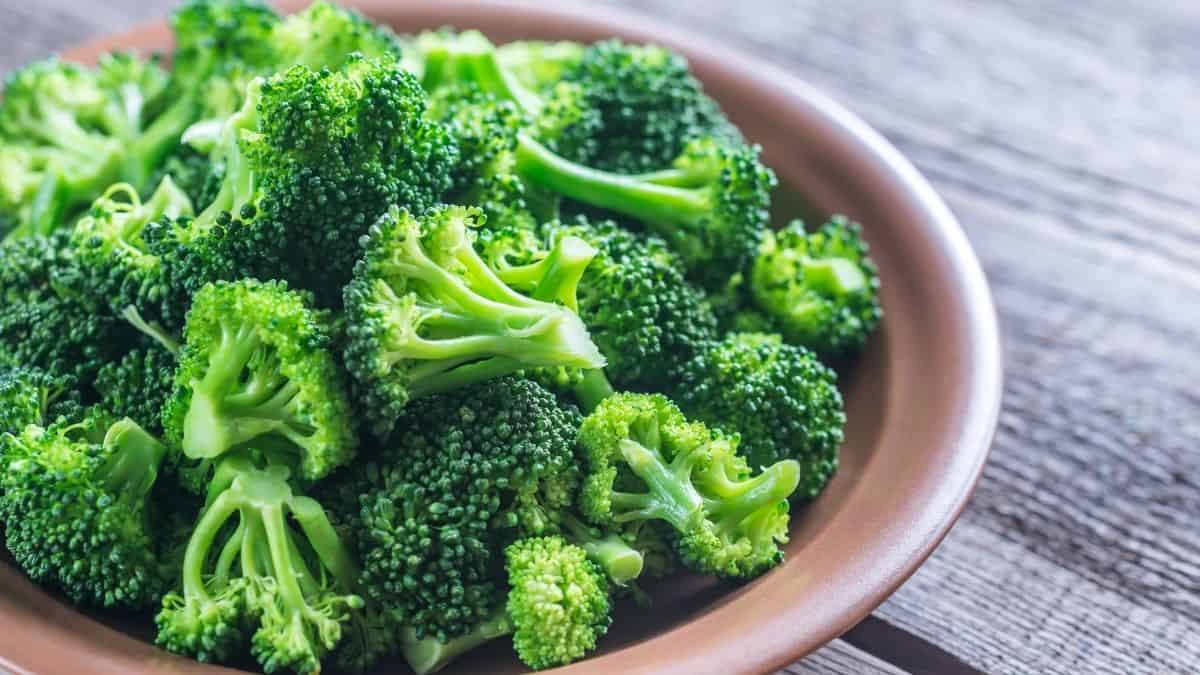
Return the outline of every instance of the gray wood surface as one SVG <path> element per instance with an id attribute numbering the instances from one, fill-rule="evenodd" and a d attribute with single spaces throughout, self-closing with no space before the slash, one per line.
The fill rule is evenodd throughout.
<path id="1" fill-rule="evenodd" d="M 935 184 L 961 218 L 993 284 L 1006 338 L 1007 394 L 992 461 L 963 519 L 927 565 L 868 621 L 786 673 L 960 673 L 972 667 L 990 673 L 1192 673 L 1200 671 L 1200 397 L 1200 311 L 1200 192 L 1200 4 L 1192 0 L 842 0 L 744 0 L 734 3 L 679 0 L 609 0 L 713 35 L 789 68 L 858 112 L 901 148 Z M 103 10 L 70 0 L 0 0 L 0 70 L 166 10 L 172 0 L 109 0 Z"/>

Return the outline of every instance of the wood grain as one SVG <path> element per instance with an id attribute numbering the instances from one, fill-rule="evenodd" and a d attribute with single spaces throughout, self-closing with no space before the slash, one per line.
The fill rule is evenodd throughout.
<path id="1" fill-rule="evenodd" d="M 784 66 L 827 91 L 875 125 L 916 163 L 957 211 L 991 278 L 1006 336 L 1007 398 L 992 461 L 964 518 L 926 566 L 875 614 L 877 618 L 989 673 L 1191 673 L 1200 661 L 1200 438 L 1198 417 L 1200 257 L 1200 124 L 1200 4 L 1188 1 L 1062 0 L 745 0 L 733 3 L 674 0 L 606 0 L 715 35 Z M 0 67 L 5 70 L 79 40 L 166 12 L 169 0 L 116 0 L 99 10 L 70 0 L 0 0 Z M 786 670 L 790 673 L 904 673 L 873 655 L 893 654 L 904 641 L 857 631 Z M 909 666 L 911 672 L 942 672 Z"/>

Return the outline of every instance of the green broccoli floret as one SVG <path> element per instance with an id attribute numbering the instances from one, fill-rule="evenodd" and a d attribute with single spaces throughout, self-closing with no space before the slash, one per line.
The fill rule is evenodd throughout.
<path id="1" fill-rule="evenodd" d="M 237 446 L 249 444 L 294 456 L 304 479 L 319 479 L 352 458 L 357 447 L 356 422 L 345 393 L 343 377 L 330 351 L 330 317 L 311 308 L 311 296 L 290 290 L 285 283 L 246 280 L 205 286 L 196 296 L 187 320 L 185 342 L 176 374 L 174 392 L 162 413 L 166 437 L 192 459 L 214 460 Z"/>
<path id="2" fill-rule="evenodd" d="M 283 465 L 258 466 L 250 459 L 237 453 L 225 457 L 216 469 L 208 500 L 195 526 L 184 555 L 181 590 L 166 595 L 156 619 L 158 630 L 156 642 L 166 649 L 204 661 L 225 661 L 249 644 L 250 651 L 268 674 L 286 668 L 299 673 L 317 673 L 328 654 L 338 646 L 353 615 L 365 603 L 353 590 L 358 571 L 356 562 L 338 537 L 319 502 L 295 493 L 288 483 L 289 471 Z"/>
<path id="3" fill-rule="evenodd" d="M 882 316 L 878 295 L 879 283 L 876 269 L 858 225 L 841 216 L 836 216 L 816 230 L 807 233 L 802 222 L 794 221 L 782 230 L 766 234 L 749 273 L 747 286 L 753 307 L 765 317 L 768 324 L 789 342 L 809 348 L 831 362 L 839 362 L 858 353 Z"/>
<path id="4" fill-rule="evenodd" d="M 565 665 L 578 660 L 595 649 L 598 639 L 606 633 L 611 621 L 611 607 L 606 582 L 600 569 L 588 559 L 583 549 L 568 543 L 558 536 L 521 539 L 504 549 L 509 589 L 505 606 L 465 635 L 442 644 L 431 638 L 415 639 L 410 631 L 405 633 L 402 646 L 405 658 L 417 675 L 425 675 L 438 671 L 462 654 L 492 639 L 511 634 L 515 651 L 524 663 L 535 670 Z"/>
<path id="5" fill-rule="evenodd" d="M 222 177 L 222 169 L 213 163 L 208 153 L 202 152 L 188 145 L 179 145 L 164 161 L 158 172 L 152 178 L 149 184 L 160 185 L 164 178 L 169 178 L 188 198 L 195 209 L 203 209 L 214 199 L 219 188 Z"/>
<path id="6" fill-rule="evenodd" d="M 594 131 L 601 140 L 593 156 L 566 158 L 603 170 L 626 174 L 637 174 L 656 170 L 671 163 L 690 141 L 708 137 L 717 137 L 729 143 L 740 143 L 741 135 L 724 116 L 715 102 L 703 92 L 700 83 L 690 72 L 687 62 L 679 55 L 656 45 L 630 45 L 617 40 L 606 40 L 590 45 L 579 54 L 576 63 L 562 69 L 561 78 L 579 85 L 585 106 L 599 114 L 599 127 Z"/>
<path id="7" fill-rule="evenodd" d="M 92 300 L 74 291 L 78 274 L 69 242 L 70 233 L 60 231 L 48 237 L 36 236 L 6 240 L 0 246 L 0 323 L 0 360 L 42 370 L 54 376 L 70 375 L 83 386 L 90 384 L 101 367 L 116 358 L 137 340 L 137 335 L 129 326 Z"/>
<path id="8" fill-rule="evenodd" d="M 717 288 L 749 263 L 756 251 L 768 218 L 769 193 L 775 182 L 774 174 L 760 163 L 756 146 L 722 144 L 710 137 L 690 142 L 671 168 L 649 174 L 627 175 L 604 172 L 567 160 L 525 134 L 518 141 L 516 170 L 526 181 L 591 206 L 604 208 L 644 223 L 647 228 L 667 241 L 680 254 L 693 280 L 707 288 Z"/>
<path id="9" fill-rule="evenodd" d="M 45 427 L 59 420 L 79 420 L 83 415 L 79 392 L 74 378 L 67 376 L 55 376 L 35 368 L 0 365 L 0 436 L 7 433 L 17 435 L 30 425 Z M 0 469 L 5 465 L 5 459 L 0 455 Z"/>
<path id="10" fill-rule="evenodd" d="M 399 205 L 418 213 L 435 203 L 448 188 L 456 153 L 453 140 L 442 127 L 424 119 L 425 95 L 412 76 L 397 69 L 393 59 L 367 60 L 353 54 L 340 70 L 313 70 L 298 65 L 267 80 L 253 80 L 240 111 L 225 121 L 215 152 L 224 168 L 223 179 L 214 201 L 193 219 L 170 224 L 152 238 L 163 248 L 162 257 L 179 258 L 169 244 L 185 253 L 200 250 L 188 267 L 199 271 L 184 276 L 216 278 L 281 278 L 315 293 L 322 305 L 336 305 L 360 252 L 359 239 L 390 205 Z M 217 271 L 204 273 L 206 265 Z"/>
<path id="11" fill-rule="evenodd" d="M 135 187 L 127 183 L 111 185 L 76 224 L 72 238 L 76 262 L 80 271 L 81 290 L 106 303 L 109 311 L 118 314 L 133 306 L 145 320 L 177 330 L 182 326 L 190 298 L 187 286 L 173 279 L 174 265 L 151 252 L 142 235 L 148 224 L 163 219 L 175 219 L 192 216 L 192 202 L 168 177 L 164 177 L 152 196 L 145 203 L 141 200 Z"/>
<path id="12" fill-rule="evenodd" d="M 94 388 L 99 398 L 99 406 L 117 416 L 129 417 L 143 428 L 153 433 L 162 434 L 162 410 L 175 391 L 175 373 L 179 356 L 158 344 L 135 348 L 116 361 L 104 365 L 97 373 Z"/>
<path id="13" fill-rule="evenodd" d="M 369 58 L 400 57 L 401 49 L 398 39 L 390 29 L 383 25 L 374 23 L 352 10 L 340 7 L 324 0 L 316 0 L 303 10 L 285 17 L 272 31 L 270 40 L 276 62 L 280 66 L 303 65 L 315 70 L 323 68 L 338 69 L 353 52 Z"/>
<path id="14" fill-rule="evenodd" d="M 18 226 L 8 234 L 9 238 L 47 233 L 70 223 L 76 214 L 113 182 L 124 181 L 143 187 L 176 142 L 188 120 L 169 110 L 159 113 L 158 103 L 166 91 L 167 75 L 154 61 L 141 61 L 132 55 L 116 53 L 103 56 L 94 70 L 52 59 L 34 63 L 8 76 L 0 112 L 0 208 Z"/>
<path id="15" fill-rule="evenodd" d="M 598 525 L 616 527 L 648 520 L 660 520 L 672 526 L 675 547 L 682 562 L 695 571 L 733 578 L 753 578 L 778 564 L 784 557 L 779 544 L 787 541 L 788 499 L 799 483 L 801 466 L 794 460 L 780 461 L 755 474 L 737 451 L 737 437 L 720 435 L 699 422 L 689 422 L 669 400 L 657 394 L 616 394 L 605 399 L 582 423 L 578 439 L 586 459 L 585 480 L 580 502 L 584 515 Z"/>
<path id="16" fill-rule="evenodd" d="M 482 213 L 475 208 L 442 206 L 419 218 L 394 208 L 371 229 L 366 241 L 366 252 L 344 294 L 349 323 L 346 365 L 357 382 L 360 397 L 377 435 L 386 436 L 403 407 L 413 399 L 528 368 L 559 367 L 599 368 L 605 362 L 576 314 L 566 307 L 520 294 L 497 278 L 471 246 Z M 573 285 L 595 251 L 577 238 L 562 239 L 538 284 L 548 291 L 539 297 L 573 296 Z"/>
<path id="17" fill-rule="evenodd" d="M 628 583 L 641 571 L 640 553 L 601 529 L 580 524 L 573 514 L 579 479 L 574 439 L 580 419 L 578 411 L 560 406 L 553 395 L 533 381 L 509 377 L 415 401 L 380 454 L 358 468 L 355 482 L 366 487 L 352 528 L 359 532 L 365 592 L 385 608 L 394 626 L 408 626 L 415 638 L 446 643 L 469 632 L 488 619 L 500 602 L 503 583 L 495 574 L 503 546 L 516 538 L 560 533 L 583 548 L 615 582 Z"/>
<path id="18" fill-rule="evenodd" d="M 167 449 L 128 418 L 109 424 L 106 414 L 93 414 L 82 420 L 60 420 L 47 428 L 32 424 L 17 434 L 5 434 L 0 441 L 7 467 L 1 480 L 4 495 L 0 496 L 0 518 L 5 524 L 7 545 L 18 565 L 36 581 L 58 586 L 76 603 L 110 607 L 140 608 L 156 602 L 164 590 L 169 569 L 159 561 L 153 516 L 147 501 Z"/>
<path id="19" fill-rule="evenodd" d="M 752 467 L 766 466 L 785 459 L 798 460 L 801 470 L 800 486 L 793 496 L 798 500 L 808 500 L 816 497 L 836 470 L 846 420 L 841 396 L 836 386 L 836 374 L 807 349 L 785 343 L 776 335 L 734 333 L 712 344 L 667 373 L 665 389 L 688 415 L 725 430 L 740 433 L 742 453 Z"/>

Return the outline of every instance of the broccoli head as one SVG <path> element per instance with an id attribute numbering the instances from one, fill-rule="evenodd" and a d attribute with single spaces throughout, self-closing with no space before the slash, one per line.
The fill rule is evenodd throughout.
<path id="1" fill-rule="evenodd" d="M 204 661 L 225 661 L 247 645 L 266 673 L 288 668 L 298 673 L 319 673 L 323 660 L 341 643 L 346 626 L 364 603 L 353 591 L 358 570 L 356 562 L 338 537 L 319 501 L 295 493 L 289 483 L 289 469 L 281 464 L 260 466 L 248 456 L 237 453 L 223 457 L 216 469 L 207 502 L 185 547 L 180 589 L 165 596 L 156 619 L 160 647 Z"/>
<path id="2" fill-rule="evenodd" d="M 752 467 L 766 466 L 785 459 L 794 459 L 801 464 L 801 480 L 794 499 L 808 500 L 816 497 L 836 470 L 846 420 L 841 396 L 836 386 L 836 374 L 820 362 L 814 353 L 804 348 L 784 343 L 777 335 L 733 333 L 710 345 L 671 371 L 666 379 L 668 392 L 687 414 L 714 426 L 741 434 L 741 450 Z"/>
<path id="3" fill-rule="evenodd" d="M 741 142 L 740 134 L 721 112 L 715 101 L 708 97 L 682 57 L 664 48 L 653 45 L 630 45 L 617 40 L 606 40 L 588 46 L 580 52 L 576 61 L 562 70 L 561 78 L 578 85 L 583 94 L 583 105 L 597 113 L 600 125 L 592 132 L 602 139 L 590 157 L 566 156 L 572 160 L 603 170 L 626 174 L 637 174 L 656 170 L 671 163 L 681 153 L 688 142 L 705 137 L 715 137 L 734 143 Z"/>
<path id="4" fill-rule="evenodd" d="M 19 434 L 29 425 L 46 427 L 59 420 L 77 420 L 84 416 L 75 379 L 68 376 L 56 376 L 31 367 L 0 365 L 0 434 Z M 4 466 L 4 458 L 0 455 L 0 467 Z"/>
<path id="5" fill-rule="evenodd" d="M 175 372 L 178 362 L 178 355 L 159 345 L 148 345 L 135 348 L 115 361 L 106 364 L 97 372 L 94 388 L 99 398 L 100 407 L 116 415 L 131 418 L 143 428 L 153 433 L 162 433 L 162 410 L 175 391 Z"/>
<path id="6" fill-rule="evenodd" d="M 75 290 L 79 274 L 70 245 L 70 233 L 59 231 L 48 237 L 34 236 L 7 240 L 0 244 L 0 258 L 5 262 L 0 267 L 0 361 L 41 369 L 53 376 L 69 375 L 84 386 L 90 383 L 103 365 L 115 359 L 137 340 L 136 332 L 96 301 Z"/>
<path id="7" fill-rule="evenodd" d="M 755 473 L 737 452 L 737 437 L 721 435 L 699 422 L 689 422 L 667 398 L 654 394 L 616 394 L 605 399 L 583 422 L 578 437 L 586 462 L 584 485 L 580 501 L 584 516 L 598 524 L 616 527 L 648 520 L 663 521 L 671 526 L 673 542 L 681 561 L 695 571 L 733 578 L 752 578 L 779 564 L 783 555 L 778 544 L 787 541 L 788 499 L 800 482 L 800 465 L 794 460 L 782 460 Z"/>
<path id="8" fill-rule="evenodd" d="M 769 194 L 775 183 L 775 175 L 758 160 L 758 147 L 718 142 L 714 137 L 691 141 L 670 168 L 646 174 L 628 175 L 605 172 L 569 160 L 524 134 L 518 140 L 516 172 L 528 182 L 593 207 L 603 208 L 639 221 L 670 244 L 687 266 L 690 278 L 707 288 L 718 288 L 749 263 L 755 253 L 768 219 Z"/>
<path id="9" fill-rule="evenodd" d="M 404 656 L 417 675 L 436 672 L 462 654 L 492 639 L 511 634 L 515 651 L 524 663 L 535 670 L 565 665 L 581 658 L 595 649 L 598 639 L 606 633 L 611 621 L 608 588 L 602 572 L 586 555 L 583 549 L 555 536 L 520 539 L 505 549 L 505 565 L 509 589 L 504 606 L 464 635 L 443 643 L 431 638 L 417 639 L 412 631 L 405 631 L 402 642 Z"/>
<path id="10" fill-rule="evenodd" d="M 478 209 L 446 205 L 419 217 L 395 208 L 372 227 L 366 240 L 366 252 L 344 294 L 348 320 L 347 366 L 356 381 L 375 432 L 382 437 L 389 432 L 401 410 L 410 400 L 528 368 L 553 367 L 598 368 L 605 363 L 578 316 L 565 306 L 524 296 L 500 280 L 473 249 L 472 240 L 482 214 Z M 571 297 L 579 275 L 591 260 L 595 250 L 576 238 L 563 238 L 540 274 L 541 297 Z"/>
<path id="11" fill-rule="evenodd" d="M 159 560 L 149 496 L 166 452 L 166 447 L 127 418 L 110 424 L 107 414 L 94 413 L 81 420 L 58 420 L 46 428 L 33 423 L 16 434 L 6 434 L 0 439 L 7 469 L 2 478 L 3 493 L 0 497 L 0 516 L 5 524 L 7 545 L 18 565 L 36 581 L 56 585 L 75 602 L 105 607 L 140 608 L 156 602 L 164 591 L 169 571 Z"/>
<path id="12" fill-rule="evenodd" d="M 800 221 L 794 221 L 780 231 L 766 233 L 748 276 L 748 287 L 754 306 L 787 341 L 809 348 L 831 362 L 841 361 L 857 353 L 883 316 L 878 296 L 879 282 L 876 269 L 858 225 L 841 216 L 836 216 L 814 232 L 807 232 Z"/>
<path id="13" fill-rule="evenodd" d="M 317 480 L 352 458 L 357 446 L 355 420 L 346 396 L 343 377 L 331 353 L 329 316 L 311 308 L 311 296 L 289 289 L 285 283 L 245 280 L 207 285 L 197 295 L 188 316 L 183 349 L 175 379 L 174 392 L 163 411 L 163 425 L 167 437 L 191 459 L 214 460 L 237 446 L 252 444 L 296 457 L 302 477 Z"/>

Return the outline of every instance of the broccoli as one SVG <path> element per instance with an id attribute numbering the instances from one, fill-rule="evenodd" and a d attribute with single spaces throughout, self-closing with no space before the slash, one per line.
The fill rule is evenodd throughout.
<path id="1" fill-rule="evenodd" d="M 161 411 L 175 391 L 175 372 L 178 362 L 178 356 L 158 344 L 135 348 L 116 361 L 108 363 L 101 367 L 96 376 L 94 387 L 98 396 L 100 407 L 116 415 L 131 418 L 143 428 L 153 433 L 162 434 Z"/>
<path id="2" fill-rule="evenodd" d="M 562 157 L 523 133 L 518 140 L 516 172 L 529 182 L 591 206 L 604 208 L 636 219 L 669 243 L 681 256 L 693 280 L 707 288 L 718 288 L 752 259 L 768 220 L 769 191 L 775 184 L 774 174 L 759 162 L 757 146 L 727 145 L 708 137 L 690 142 L 669 169 L 633 176 L 600 171 Z"/>
<path id="3" fill-rule="evenodd" d="M 190 295 L 185 285 L 173 280 L 174 266 L 150 251 L 142 235 L 148 224 L 163 219 L 175 219 L 192 216 L 192 202 L 169 177 L 164 177 L 150 199 L 143 203 L 133 185 L 121 183 L 110 186 L 76 224 L 72 238 L 75 260 L 80 272 L 81 291 L 90 294 L 106 304 L 110 312 L 118 314 L 133 306 L 148 321 L 175 329 L 182 327 Z"/>
<path id="4" fill-rule="evenodd" d="M 501 67 L 512 75 L 524 86 L 537 92 L 551 89 L 565 78 L 565 73 L 575 68 L 583 58 L 585 47 L 580 43 L 568 41 L 545 42 L 541 41 L 526 40 L 507 43 L 496 48 L 496 56 Z"/>
<path id="5" fill-rule="evenodd" d="M 492 639 L 511 634 L 515 651 L 524 663 L 535 670 L 565 665 L 579 659 L 594 650 L 598 639 L 606 633 L 611 621 L 609 596 L 603 575 L 597 566 L 587 558 L 584 550 L 556 536 L 521 539 L 504 549 L 509 589 L 505 605 L 467 634 L 442 644 L 431 638 L 415 639 L 409 630 L 403 640 L 403 655 L 417 675 L 426 675 L 437 671 L 462 654 Z"/>
<path id="6" fill-rule="evenodd" d="M 329 316 L 312 308 L 310 295 L 290 290 L 284 282 L 245 281 L 210 284 L 199 291 L 187 319 L 185 342 L 175 377 L 174 391 L 161 414 L 166 437 L 191 459 L 214 460 L 238 445 L 255 444 L 297 457 L 301 477 L 317 480 L 352 458 L 358 445 L 354 419 L 345 393 L 343 377 L 330 351 Z"/>
<path id="7" fill-rule="evenodd" d="M 74 261 L 67 232 L 59 231 L 48 237 L 34 236 L 7 240 L 0 244 L 0 258 L 5 262 L 0 267 L 0 360 L 42 370 L 53 376 L 70 375 L 83 386 L 89 384 L 103 365 L 115 359 L 137 340 L 137 335 L 129 326 L 87 297 L 73 290 L 79 273 Z"/>
<path id="8" fill-rule="evenodd" d="M 401 49 L 398 39 L 386 26 L 373 23 L 355 11 L 339 7 L 324 0 L 315 0 L 306 9 L 286 17 L 274 27 L 270 39 L 275 52 L 275 60 L 280 66 L 303 65 L 315 70 L 341 67 L 352 52 L 369 58 L 400 57 Z"/>
<path id="9" fill-rule="evenodd" d="M 157 601 L 164 589 L 169 571 L 159 560 L 152 509 L 147 500 L 167 450 L 160 442 L 127 418 L 110 424 L 106 414 L 95 412 L 80 420 L 59 419 L 46 428 L 33 423 L 16 434 L 5 434 L 0 441 L 7 468 L 3 475 L 0 517 L 5 525 L 7 545 L 18 565 L 37 582 L 54 584 L 76 603 L 110 607 L 142 608 Z"/>
<path id="10" fill-rule="evenodd" d="M 741 135 L 724 116 L 715 102 L 707 96 L 681 56 L 656 45 L 629 45 L 617 40 L 606 40 L 587 46 L 573 63 L 561 69 L 561 78 L 577 84 L 583 93 L 583 105 L 598 114 L 599 126 L 594 132 L 602 139 L 591 157 L 566 157 L 601 170 L 625 174 L 638 174 L 656 170 L 671 163 L 681 153 L 688 142 L 707 137 L 715 137 L 731 143 L 741 142 Z"/>
<path id="11" fill-rule="evenodd" d="M 394 625 L 410 627 L 416 639 L 432 638 L 442 644 L 467 633 L 491 616 L 503 585 L 494 574 L 502 546 L 519 537 L 560 534 L 583 548 L 615 583 L 629 583 L 641 570 L 640 553 L 602 529 L 580 524 L 573 511 L 580 479 L 573 441 L 580 421 L 578 411 L 559 405 L 552 394 L 533 381 L 508 377 L 413 402 L 380 455 L 358 467 L 355 482 L 363 486 L 354 528 L 359 532 L 365 593 L 386 609 Z"/>
<path id="12" fill-rule="evenodd" d="M 369 60 L 352 54 L 340 70 L 314 70 L 297 65 L 267 80 L 252 80 L 242 108 L 225 122 L 214 152 L 225 171 L 214 201 L 194 218 L 166 224 L 145 235 L 165 259 L 176 260 L 184 279 L 280 278 L 315 293 L 321 305 L 336 305 L 360 252 L 358 239 L 393 204 L 419 212 L 433 205 L 448 188 L 457 149 L 443 128 L 424 119 L 425 95 L 412 76 L 397 69 L 392 59 Z"/>
<path id="13" fill-rule="evenodd" d="M 65 376 L 54 376 L 35 368 L 0 365 L 0 436 L 7 434 L 17 435 L 30 425 L 45 427 L 56 421 L 80 419 L 83 415 L 78 389 L 73 377 Z M 0 470 L 4 465 L 4 458 L 0 455 Z"/>
<path id="14" fill-rule="evenodd" d="M 474 208 L 449 206 L 436 208 L 420 218 L 395 208 L 369 230 L 365 254 L 344 294 L 349 326 L 345 359 L 375 433 L 385 437 L 409 400 L 531 367 L 600 368 L 605 362 L 576 314 L 566 307 L 524 296 L 499 280 L 472 248 L 473 228 L 477 226 L 482 212 Z M 590 261 L 595 251 L 577 238 L 562 238 L 537 282 L 546 298 L 572 296 L 579 273 Z"/>
<path id="15" fill-rule="evenodd" d="M 667 392 L 688 415 L 725 430 L 740 433 L 742 452 L 752 467 L 766 466 L 785 459 L 798 460 L 801 468 L 801 483 L 793 498 L 801 501 L 815 498 L 836 470 L 845 421 L 842 398 L 836 386 L 836 374 L 820 362 L 813 352 L 784 342 L 776 335 L 756 334 L 730 334 L 721 340 L 711 343 L 689 360 L 672 369 L 664 380 Z"/>
<path id="16" fill-rule="evenodd" d="M 752 578 L 779 564 L 783 555 L 778 543 L 787 542 L 788 498 L 797 487 L 801 468 L 795 460 L 782 460 L 755 474 L 737 451 L 737 437 L 714 432 L 700 422 L 688 422 L 672 402 L 660 395 L 623 393 L 606 398 L 582 423 L 577 439 L 585 452 L 586 474 L 580 502 L 584 515 L 598 525 L 616 527 L 647 520 L 663 521 L 672 527 L 675 547 L 682 562 L 695 571 L 733 578 Z"/>
<path id="17" fill-rule="evenodd" d="M 786 341 L 812 349 L 829 362 L 841 362 L 860 351 L 882 316 L 878 295 L 879 283 L 876 269 L 858 225 L 841 216 L 836 216 L 816 230 L 807 233 L 802 222 L 794 221 L 779 232 L 767 232 L 749 272 L 747 285 L 752 306 L 772 329 L 782 334 Z M 744 326 L 749 319 L 742 317 L 737 321 Z"/>
<path id="18" fill-rule="evenodd" d="M 318 673 L 326 656 L 337 647 L 355 611 L 363 608 L 363 599 L 353 592 L 358 569 L 353 557 L 339 539 L 319 501 L 295 493 L 288 482 L 289 468 L 278 464 L 259 465 L 249 457 L 236 452 L 223 458 L 217 466 L 206 504 L 187 543 L 181 575 L 182 588 L 166 595 L 156 619 L 158 644 L 171 651 L 196 657 L 200 661 L 225 661 L 246 645 L 267 673 L 286 668 L 301 673 Z"/>
<path id="19" fill-rule="evenodd" d="M 175 144 L 189 119 L 173 109 L 157 112 L 167 87 L 167 76 L 154 61 L 140 61 L 130 54 L 105 54 L 94 70 L 52 59 L 30 65 L 8 77 L 0 110 L 0 211 L 18 225 L 6 236 L 17 237 L 49 233 L 66 224 L 109 185 L 120 180 L 143 187 Z"/>
<path id="20" fill-rule="evenodd" d="M 202 209 L 208 206 L 215 197 L 223 175 L 220 167 L 214 165 L 207 153 L 203 153 L 188 145 L 180 145 L 165 159 L 162 165 L 152 178 L 150 184 L 160 186 L 164 178 L 169 178 L 188 198 L 194 209 Z"/>

